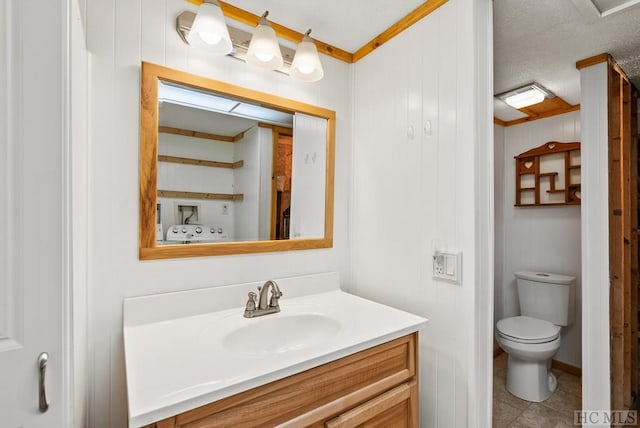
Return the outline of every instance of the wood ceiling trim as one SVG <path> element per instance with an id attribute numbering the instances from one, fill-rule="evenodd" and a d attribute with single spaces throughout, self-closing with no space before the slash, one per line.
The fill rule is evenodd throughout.
<path id="1" fill-rule="evenodd" d="M 423 18 L 428 15 L 447 2 L 449 0 L 430 0 L 425 2 L 380 34 L 357 50 L 353 55 L 353 63 L 358 61 L 411 26 Z"/>
<path id="2" fill-rule="evenodd" d="M 628 83 L 632 84 L 628 76 L 622 68 L 618 64 L 612 56 L 608 53 L 603 53 L 598 55 L 581 60 L 576 62 L 576 68 L 579 70 L 594 65 L 605 62 L 608 62 L 621 77 Z"/>
<path id="3" fill-rule="evenodd" d="M 566 108 L 562 108 L 554 110 L 549 110 L 536 116 L 532 116 L 524 118 L 521 118 L 509 121 L 504 121 L 498 118 L 494 118 L 494 123 L 504 127 L 507 127 L 529 122 L 537 120 L 551 117 L 580 110 L 580 103 L 575 105 L 570 105 Z"/>
<path id="4" fill-rule="evenodd" d="M 449 0 L 430 0 L 425 2 L 363 46 L 354 53 L 349 52 L 319 40 L 313 38 L 319 52 L 345 62 L 350 63 L 356 62 L 367 55 L 446 3 Z M 245 10 L 222 1 L 218 0 L 224 15 L 230 19 L 255 27 L 261 17 Z M 303 34 L 285 26 L 269 21 L 278 37 L 297 43 L 301 41 Z M 203 0 L 184 0 L 199 6 Z"/>
<path id="5" fill-rule="evenodd" d="M 608 62 L 612 57 L 607 53 L 603 53 L 598 55 L 581 60 L 576 62 L 576 68 L 579 70 L 583 68 L 589 67 L 603 62 Z"/>
<path id="6" fill-rule="evenodd" d="M 253 27 L 257 26 L 260 16 L 254 14 L 245 10 L 222 1 L 219 1 L 223 14 L 228 18 Z M 345 62 L 349 63 L 353 63 L 353 54 L 329 44 L 316 39 L 313 39 L 319 52 Z M 292 42 L 298 44 L 302 39 L 304 34 L 277 23 L 270 20 L 271 25 L 278 37 Z M 185 0 L 196 5 L 202 4 L 202 0 Z"/>

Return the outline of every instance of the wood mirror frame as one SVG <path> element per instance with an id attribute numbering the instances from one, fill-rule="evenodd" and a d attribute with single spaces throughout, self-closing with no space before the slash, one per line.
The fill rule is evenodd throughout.
<path id="1" fill-rule="evenodd" d="M 333 246 L 334 169 L 335 139 L 335 112 L 327 109 L 199 76 L 158 65 L 142 62 L 141 69 L 141 110 L 139 176 L 139 259 L 144 260 L 208 256 L 329 248 Z M 156 238 L 156 226 L 158 182 L 158 85 L 159 81 L 174 83 L 202 90 L 215 92 L 258 103 L 264 106 L 286 111 L 302 113 L 327 120 L 324 237 L 281 240 L 248 241 L 157 245 Z"/>

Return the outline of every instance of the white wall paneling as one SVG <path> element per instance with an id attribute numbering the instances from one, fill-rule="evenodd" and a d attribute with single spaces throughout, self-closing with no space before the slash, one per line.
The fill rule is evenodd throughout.
<path id="1" fill-rule="evenodd" d="M 495 260 L 496 272 L 496 299 L 495 304 L 496 320 L 520 314 L 516 284 L 513 273 L 520 270 L 532 270 L 570 275 L 576 277 L 575 317 L 572 325 L 562 329 L 562 345 L 554 359 L 576 366 L 581 367 L 581 233 L 580 206 L 528 207 L 515 207 L 515 156 L 549 141 L 569 142 L 580 141 L 580 112 L 574 112 L 504 128 L 496 127 L 496 152 L 501 154 L 500 158 L 496 157 L 496 256 Z"/>
<path id="2" fill-rule="evenodd" d="M 490 387 L 486 380 L 487 370 L 477 371 L 480 365 L 490 366 L 490 338 L 491 312 L 491 269 L 476 268 L 477 251 L 487 254 L 485 264 L 492 265 L 492 236 L 483 236 L 479 229 L 491 235 L 492 172 L 485 164 L 492 154 L 491 103 L 481 87 L 490 93 L 491 83 L 491 60 L 491 3 L 452 0 L 357 63 L 354 68 L 354 183 L 352 211 L 352 288 L 357 294 L 428 317 L 431 322 L 421 334 L 420 353 L 421 397 L 420 395 L 421 426 L 460 427 L 488 425 L 490 412 L 478 392 L 485 396 Z M 431 256 L 435 249 L 461 250 L 463 254 L 462 287 L 431 279 Z M 490 308 L 483 314 L 476 305 L 478 295 Z M 488 354 L 476 359 L 478 352 Z"/>
<path id="3" fill-rule="evenodd" d="M 88 147 L 89 70 L 88 66 L 89 62 L 83 25 L 84 1 L 79 4 L 72 0 L 71 5 L 71 94 L 71 161 L 72 244 L 73 252 L 72 274 L 73 294 L 73 350 L 74 398 L 74 428 L 83 428 L 88 426 L 88 395 L 90 380 L 88 369 L 88 221 L 89 154 Z"/>
<path id="4" fill-rule="evenodd" d="M 89 290 L 90 416 L 88 425 L 94 428 L 127 426 L 126 392 L 122 338 L 122 300 L 127 297 L 206 287 L 327 271 L 339 271 L 344 284 L 348 284 L 349 270 L 348 223 L 351 153 L 351 78 L 350 65 L 325 56 L 321 58 L 325 72 L 324 80 L 311 84 L 297 82 L 280 73 L 265 71 L 231 58 L 215 58 L 190 48 L 181 41 L 175 30 L 175 17 L 185 9 L 195 10 L 195 6 L 182 0 L 87 0 L 87 42 L 90 53 L 89 156 L 88 188 L 89 240 L 88 256 L 89 274 Z M 334 248 L 294 252 L 142 262 L 138 260 L 138 180 L 140 61 L 147 61 L 335 110 L 337 114 Z"/>
<path id="5" fill-rule="evenodd" d="M 582 205 L 581 209 L 582 221 L 582 278 L 584 286 L 582 291 L 583 309 L 582 320 L 583 324 L 582 361 L 583 373 L 587 374 L 582 378 L 582 409 L 610 409 L 610 394 L 609 301 L 609 289 L 608 170 L 608 125 L 607 62 L 584 68 L 580 71 L 582 96 L 580 116 L 582 125 Z"/>
<path id="6" fill-rule="evenodd" d="M 325 215 L 326 169 L 326 152 L 327 120 L 303 114 L 295 114 L 294 123 L 291 194 L 290 238 L 316 238 L 324 236 Z"/>

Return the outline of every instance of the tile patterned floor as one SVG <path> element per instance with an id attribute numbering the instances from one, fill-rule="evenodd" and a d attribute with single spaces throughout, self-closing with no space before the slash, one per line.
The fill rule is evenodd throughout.
<path id="1" fill-rule="evenodd" d="M 493 428 L 555 428 L 574 427 L 574 410 L 581 409 L 581 378 L 555 369 L 554 372 L 558 380 L 558 387 L 551 397 L 541 403 L 533 403 L 522 400 L 510 394 L 506 388 L 506 380 L 507 354 L 503 353 L 494 359 L 493 394 Z"/>

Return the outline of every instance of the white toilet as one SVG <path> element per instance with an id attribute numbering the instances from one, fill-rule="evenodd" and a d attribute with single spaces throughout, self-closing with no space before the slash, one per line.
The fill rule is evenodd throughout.
<path id="1" fill-rule="evenodd" d="M 533 402 L 545 401 L 556 389 L 557 381 L 550 369 L 551 359 L 560 347 L 561 340 L 560 335 L 561 327 L 570 325 L 573 320 L 574 277 L 549 273 L 521 271 L 514 273 L 516 277 L 521 313 L 523 315 L 500 320 L 497 324 L 496 339 L 501 348 L 508 353 L 507 384 L 508 391 L 519 398 Z"/>

